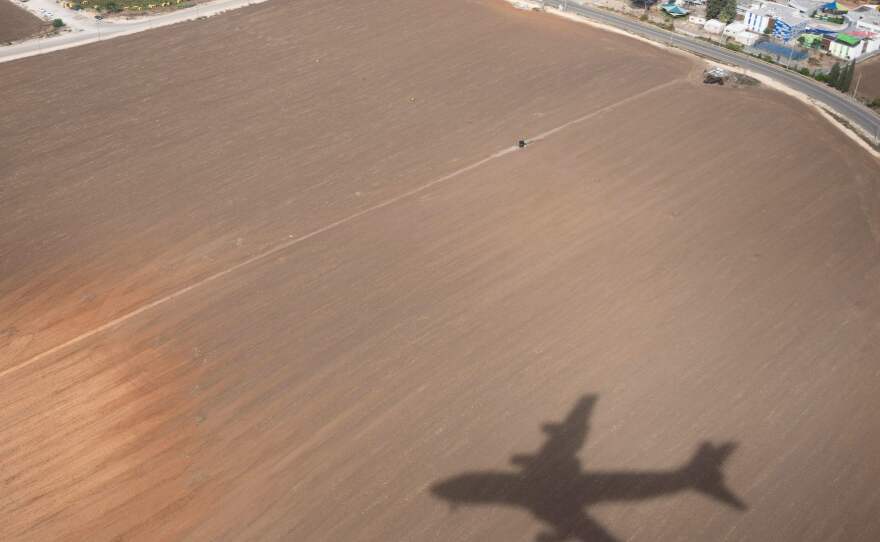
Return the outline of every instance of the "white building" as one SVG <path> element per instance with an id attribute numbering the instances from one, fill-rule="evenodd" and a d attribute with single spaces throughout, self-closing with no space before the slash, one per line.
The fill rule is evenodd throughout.
<path id="1" fill-rule="evenodd" d="M 747 30 L 747 25 L 741 22 L 732 22 L 726 26 L 726 27 L 723 31 L 724 36 L 733 38 L 740 32 Z"/>
<path id="2" fill-rule="evenodd" d="M 866 31 L 854 31 L 853 34 L 845 33 L 838 34 L 835 40 L 830 44 L 829 51 L 833 56 L 846 60 L 854 60 L 865 54 L 877 51 L 880 47 L 880 37 L 876 34 Z"/>
<path id="3" fill-rule="evenodd" d="M 707 33 L 714 34 L 722 34 L 726 26 L 724 23 L 715 19 L 710 19 L 704 24 L 703 28 Z"/>
<path id="4" fill-rule="evenodd" d="M 795 38 L 806 29 L 807 24 L 810 19 L 802 14 L 795 8 L 773 2 L 760 2 L 752 5 L 745 14 L 744 21 L 748 29 L 757 33 L 763 33 L 768 30 L 775 37 L 787 41 Z"/>
<path id="5" fill-rule="evenodd" d="M 861 39 L 841 33 L 837 37 L 830 45 L 829 50 L 832 56 L 846 60 L 853 60 L 859 56 L 863 47 Z"/>
<path id="6" fill-rule="evenodd" d="M 749 30 L 758 33 L 762 33 L 770 26 L 772 19 L 772 13 L 759 4 L 753 4 L 747 11 L 744 17 L 744 22 Z"/>
<path id="7" fill-rule="evenodd" d="M 880 11 L 879 11 L 871 6 L 863 6 L 859 8 L 851 11 L 846 15 L 850 20 L 855 22 L 857 29 L 864 30 L 880 34 Z"/>

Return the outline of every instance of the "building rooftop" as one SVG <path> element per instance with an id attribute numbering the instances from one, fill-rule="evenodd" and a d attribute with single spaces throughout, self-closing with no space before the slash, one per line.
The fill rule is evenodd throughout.
<path id="1" fill-rule="evenodd" d="M 828 4 L 827 0 L 788 0 L 787 4 L 794 9 L 806 16 L 808 16 L 824 5 Z"/>
<path id="2" fill-rule="evenodd" d="M 681 16 L 688 15 L 689 11 L 678 6 L 673 3 L 669 3 L 661 5 L 661 9 L 665 12 L 673 16 Z"/>
<path id="3" fill-rule="evenodd" d="M 857 37 L 844 33 L 839 33 L 836 38 L 836 41 L 844 43 L 850 46 L 854 46 L 859 44 L 861 40 Z"/>
<path id="4" fill-rule="evenodd" d="M 861 39 L 874 39 L 877 35 L 876 33 L 865 30 L 849 30 L 846 34 L 857 37 Z"/>
<path id="5" fill-rule="evenodd" d="M 850 11 L 847 15 L 849 19 L 855 22 L 861 20 L 876 25 L 880 25 L 880 12 L 873 6 L 863 6 Z"/>
<path id="6" fill-rule="evenodd" d="M 789 25 L 794 26 L 806 22 L 809 18 L 801 14 L 797 9 L 784 5 L 773 2 L 765 2 L 758 4 L 753 4 L 748 11 L 761 16 L 768 16 L 773 18 L 782 20 Z"/>

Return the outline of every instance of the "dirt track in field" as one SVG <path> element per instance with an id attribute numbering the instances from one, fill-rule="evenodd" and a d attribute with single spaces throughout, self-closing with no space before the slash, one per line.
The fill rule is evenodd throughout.
<path id="1" fill-rule="evenodd" d="M 7 0 L 2 0 L 0 3 L 0 44 L 7 42 L 18 40 L 32 36 L 38 33 L 45 26 L 40 20 Z"/>
<path id="2" fill-rule="evenodd" d="M 0 377 L 0 539 L 530 540 L 549 528 L 520 508 L 495 506 L 450 508 L 430 488 L 465 471 L 510 471 L 512 454 L 534 452 L 544 440 L 539 424 L 560 420 L 583 393 L 599 394 L 581 459 L 585 470 L 676 469 L 705 441 L 738 443 L 723 469 L 727 484 L 749 507 L 741 512 L 689 491 L 589 508 L 590 517 L 619 540 L 876 540 L 880 534 L 880 428 L 875 419 L 880 402 L 880 285 L 878 163 L 795 100 L 767 90 L 707 87 L 696 83 L 697 63 L 634 41 L 489 1 L 372 0 L 355 3 L 273 2 L 204 21 L 0 66 Z M 651 478 L 636 476 L 614 490 L 642 497 Z M 551 132 L 544 139 L 470 167 L 524 138 Z M 612 487 L 585 488 L 598 502 L 611 497 Z M 552 508 L 570 496 L 551 492 L 541 501 Z M 70 340 L 69 348 L 35 357 Z"/>

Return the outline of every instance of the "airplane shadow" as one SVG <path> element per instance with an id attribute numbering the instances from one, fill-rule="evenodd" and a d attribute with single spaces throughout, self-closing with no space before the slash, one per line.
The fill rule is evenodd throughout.
<path id="1" fill-rule="evenodd" d="M 652 471 L 583 471 L 577 454 L 586 441 L 589 419 L 597 399 L 596 395 L 586 395 L 579 400 L 563 422 L 542 425 L 548 439 L 534 455 L 512 455 L 511 462 L 519 470 L 480 471 L 465 473 L 432 484 L 431 494 L 453 505 L 503 505 L 523 508 L 547 525 L 549 530 L 537 536 L 537 542 L 562 542 L 568 540 L 579 540 L 583 542 L 612 542 L 617 540 L 586 512 L 587 507 L 602 502 L 638 501 L 690 490 L 695 491 L 737 510 L 746 510 L 746 504 L 726 486 L 722 466 L 737 446 L 733 441 L 716 444 L 703 441 L 688 461 L 678 468 Z"/>

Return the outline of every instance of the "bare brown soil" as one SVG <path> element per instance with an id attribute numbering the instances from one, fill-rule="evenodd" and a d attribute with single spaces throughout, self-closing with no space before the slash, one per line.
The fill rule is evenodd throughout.
<path id="1" fill-rule="evenodd" d="M 858 64 L 856 72 L 854 76 L 853 84 L 854 86 L 861 75 L 861 78 L 858 88 L 858 95 L 868 100 L 880 99 L 880 57 L 877 57 Z"/>
<path id="2" fill-rule="evenodd" d="M 24 10 L 6 0 L 0 0 L 0 45 L 10 42 L 30 37 L 46 29 L 48 25 L 44 24 L 41 20 Z"/>
<path id="3" fill-rule="evenodd" d="M 795 100 L 763 88 L 710 88 L 694 81 L 695 65 L 681 56 L 548 16 L 519 12 L 494 1 L 371 0 L 339 4 L 309 0 L 264 5 L 89 47 L 0 65 L 0 346 L 0 540 L 152 540 L 531 540 L 548 526 L 513 506 L 449 507 L 430 488 L 466 470 L 513 470 L 510 457 L 541 446 L 540 423 L 560 419 L 584 392 L 600 395 L 581 457 L 584 470 L 676 469 L 706 440 L 739 443 L 724 469 L 727 484 L 749 507 L 739 512 L 688 490 L 646 500 L 646 476 L 613 487 L 639 502 L 610 502 L 587 512 L 619 540 L 874 540 L 880 537 L 880 427 L 875 421 L 880 402 L 880 283 L 878 163 Z M 519 138 L 547 137 L 469 168 Z M 549 492 L 544 506 L 563 509 L 572 492 Z M 611 499 L 611 486 L 585 488 L 593 500 Z"/>

